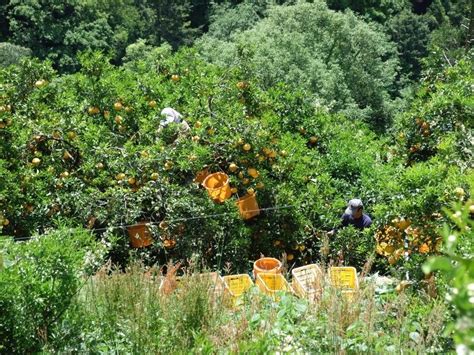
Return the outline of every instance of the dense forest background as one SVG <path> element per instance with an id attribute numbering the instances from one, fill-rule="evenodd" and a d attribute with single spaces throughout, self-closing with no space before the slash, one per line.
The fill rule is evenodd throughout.
<path id="1" fill-rule="evenodd" d="M 273 0 L 237 1 L 186 0 L 170 1 L 130 0 L 108 0 L 92 1 L 82 0 L 52 1 L 30 0 L 1 0 L 0 11 L 4 16 L 0 19 L 0 34 L 2 65 L 16 57 L 30 53 L 39 58 L 52 60 L 56 68 L 63 72 L 71 72 L 78 69 L 77 52 L 88 49 L 101 50 L 113 54 L 115 64 L 122 63 L 128 46 L 142 41 L 151 46 L 159 46 L 168 43 L 174 48 L 193 45 L 198 40 L 206 42 L 215 39 L 231 41 L 241 32 L 252 29 L 262 20 L 269 16 L 271 7 L 275 5 L 291 5 L 298 1 L 277 1 Z M 449 59 L 451 49 L 458 48 L 460 43 L 467 43 L 469 35 L 469 16 L 471 4 L 469 0 L 450 1 L 444 0 L 384 0 L 344 1 L 327 0 L 329 9 L 346 12 L 351 11 L 378 26 L 396 46 L 403 75 L 410 79 L 418 78 L 421 67 L 420 60 L 436 47 L 442 48 Z"/>

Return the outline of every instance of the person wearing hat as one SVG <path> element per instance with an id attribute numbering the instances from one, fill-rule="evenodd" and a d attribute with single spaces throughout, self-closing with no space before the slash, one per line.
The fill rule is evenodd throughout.
<path id="1" fill-rule="evenodd" d="M 177 111 L 170 107 L 165 107 L 161 112 L 161 116 L 165 118 L 164 119 L 160 121 L 160 130 L 168 125 L 172 123 L 180 124 L 181 126 L 181 132 L 186 132 L 190 130 L 190 128 L 188 124 L 185 120 L 182 119 L 182 115 Z"/>
<path id="2" fill-rule="evenodd" d="M 358 229 L 363 229 L 368 227 L 372 224 L 372 220 L 367 214 L 363 213 L 363 202 L 359 199 L 351 199 L 348 203 L 348 205 L 344 213 L 341 218 L 342 219 L 341 226 L 344 227 L 351 225 Z M 329 231 L 327 235 L 332 235 L 336 232 L 338 228 Z"/>
<path id="3" fill-rule="evenodd" d="M 352 224 L 355 228 L 362 229 L 369 227 L 372 223 L 371 218 L 367 214 L 363 213 L 363 202 L 359 199 L 351 199 L 348 204 L 347 208 L 342 216 L 342 226 L 345 227 Z"/>

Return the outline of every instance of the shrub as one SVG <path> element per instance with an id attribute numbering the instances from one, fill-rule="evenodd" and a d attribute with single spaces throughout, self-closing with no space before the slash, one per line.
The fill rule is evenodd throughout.
<path id="1" fill-rule="evenodd" d="M 89 232 L 78 229 L 62 228 L 41 236 L 35 236 L 31 241 L 14 244 L 7 241 L 2 241 L 0 253 L 3 259 L 0 269 L 0 304 L 2 311 L 0 318 L 0 348 L 1 352 L 15 353 L 36 352 L 55 338 L 55 332 L 72 300 L 80 288 L 82 279 L 96 267 L 95 263 L 101 249 L 93 240 Z"/>

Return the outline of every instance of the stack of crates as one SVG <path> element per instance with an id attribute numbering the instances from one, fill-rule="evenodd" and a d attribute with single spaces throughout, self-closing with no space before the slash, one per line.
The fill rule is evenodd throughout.
<path id="1" fill-rule="evenodd" d="M 261 291 L 266 294 L 271 296 L 275 299 L 279 299 L 276 295 L 278 291 L 291 292 L 293 291 L 286 280 L 283 275 L 279 274 L 271 273 L 259 273 L 256 280 L 256 284 Z"/>
<path id="2" fill-rule="evenodd" d="M 323 278 L 322 273 L 319 267 L 315 264 L 312 264 L 296 268 L 292 270 L 292 286 L 295 294 L 302 298 L 308 299 L 311 303 L 315 302 L 320 298 L 322 290 L 322 282 Z"/>

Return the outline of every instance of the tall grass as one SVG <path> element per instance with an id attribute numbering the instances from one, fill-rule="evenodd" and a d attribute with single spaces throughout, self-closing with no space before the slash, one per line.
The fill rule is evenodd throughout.
<path id="1" fill-rule="evenodd" d="M 124 272 L 105 267 L 87 282 L 66 317 L 66 324 L 74 324 L 80 329 L 54 345 L 54 350 L 63 351 L 155 353 L 214 352 L 326 352 L 330 353 L 363 352 L 425 352 L 446 350 L 446 339 L 441 336 L 445 319 L 446 310 L 443 303 L 429 298 L 420 291 L 412 290 L 402 294 L 392 293 L 378 296 L 373 282 L 361 282 L 359 291 L 351 300 L 326 284 L 318 302 L 309 303 L 292 295 L 282 295 L 277 303 L 254 288 L 247 294 L 241 307 L 231 308 L 222 293 L 209 292 L 210 283 L 200 278 L 190 269 L 174 292 L 164 292 L 160 287 L 162 280 L 158 268 L 145 269 L 136 263 Z"/>

